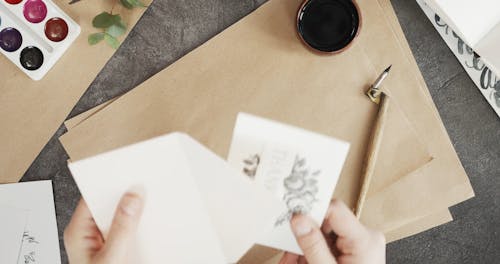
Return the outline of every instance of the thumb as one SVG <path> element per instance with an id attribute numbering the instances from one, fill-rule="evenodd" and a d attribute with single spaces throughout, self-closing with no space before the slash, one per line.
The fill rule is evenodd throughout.
<path id="1" fill-rule="evenodd" d="M 111 260 L 115 260 L 120 259 L 126 255 L 128 244 L 134 239 L 139 221 L 142 214 L 143 206 L 144 202 L 142 196 L 136 193 L 129 192 L 124 194 L 117 207 L 109 233 L 105 243 L 104 254 L 104 258 Z"/>
<path id="2" fill-rule="evenodd" d="M 291 226 L 294 234 L 300 247 L 303 252 L 306 259 L 309 264 L 335 264 L 336 262 L 324 237 L 317 224 L 309 217 L 305 215 L 297 215 L 292 218 L 291 222 Z"/>

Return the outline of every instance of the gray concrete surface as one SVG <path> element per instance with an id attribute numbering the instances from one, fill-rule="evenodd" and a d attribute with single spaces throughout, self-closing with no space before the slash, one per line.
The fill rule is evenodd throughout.
<path id="1" fill-rule="evenodd" d="M 449 134 L 475 189 L 477 197 L 451 208 L 455 221 L 420 234 L 388 245 L 387 249 L 388 263 L 500 263 L 500 120 L 490 107 L 414 2 L 410 0 L 393 0 L 394 7 Z M 224 29 L 262 4 L 266 0 L 156 0 L 141 19 L 122 46 L 101 72 L 69 116 L 73 116 L 118 95 L 123 94 Z M 60 239 L 80 195 L 66 166 L 67 156 L 57 139 L 66 130 L 62 125 L 23 177 L 23 181 L 53 179 Z M 67 264 L 67 259 L 61 238 L 62 260 Z"/>

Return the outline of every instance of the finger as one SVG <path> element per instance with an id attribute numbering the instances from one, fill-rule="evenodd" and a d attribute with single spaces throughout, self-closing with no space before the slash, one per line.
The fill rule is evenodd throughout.
<path id="1" fill-rule="evenodd" d="M 84 200 L 81 198 L 66 229 L 64 233 L 66 242 L 70 242 L 73 240 L 79 240 L 83 238 L 87 239 L 91 239 L 102 242 L 102 237 L 88 208 Z"/>
<path id="2" fill-rule="evenodd" d="M 76 228 L 82 226 L 87 226 L 88 224 L 93 222 L 93 218 L 84 200 L 82 199 L 81 198 L 71 218 L 70 222 L 66 228 L 67 231 L 74 231 L 81 230 L 81 228 Z"/>
<path id="3" fill-rule="evenodd" d="M 300 256 L 298 261 L 297 264 L 308 264 L 307 260 L 304 256 Z"/>
<path id="4" fill-rule="evenodd" d="M 296 264 L 298 263 L 299 255 L 288 252 L 285 252 L 285 253 L 281 259 L 279 263 L 280 264 Z"/>
<path id="5" fill-rule="evenodd" d="M 330 248 L 331 252 L 336 259 L 337 255 L 338 257 L 340 253 L 336 245 L 338 237 L 334 232 L 330 231 L 329 233 L 325 233 L 324 231 L 325 237 L 325 239 Z"/>
<path id="6" fill-rule="evenodd" d="M 84 200 L 81 198 L 78 204 L 69 223 L 64 232 L 64 242 L 68 255 L 70 259 L 88 259 L 91 257 L 92 253 L 100 249 L 103 245 L 103 239 Z"/>
<path id="7" fill-rule="evenodd" d="M 336 234 L 340 237 L 344 237 L 354 239 L 366 233 L 366 229 L 358 220 L 349 208 L 342 202 L 340 200 L 334 199 L 330 205 L 327 215 L 327 223 L 330 228 L 324 228 L 324 230 L 330 229 Z"/>
<path id="8" fill-rule="evenodd" d="M 363 263 L 385 263 L 385 239 L 382 233 L 375 231 L 368 230 L 366 236 L 362 238 L 364 242 L 356 243 L 355 251 L 352 251 L 339 256 L 339 262 L 348 264 Z M 340 243 L 347 243 L 339 240 L 338 245 L 336 246 L 345 247 L 350 247 L 347 245 L 343 245 Z"/>
<path id="9" fill-rule="evenodd" d="M 122 197 L 117 207 L 115 214 L 105 245 L 104 255 L 107 256 L 113 257 L 113 259 L 124 257 L 129 244 L 134 238 L 143 208 L 143 199 L 140 194 L 129 192 Z"/>
<path id="10" fill-rule="evenodd" d="M 91 213 L 85 201 L 86 200 L 81 199 L 80 200 L 73 214 L 73 216 L 75 216 L 78 218 L 87 218 L 85 219 L 92 218 L 92 217 Z"/>
<path id="11" fill-rule="evenodd" d="M 336 263 L 325 240 L 322 233 L 319 228 L 312 219 L 305 215 L 297 215 L 292 218 L 291 222 L 291 226 L 298 243 L 303 252 L 305 257 L 309 264 L 319 264 Z"/>

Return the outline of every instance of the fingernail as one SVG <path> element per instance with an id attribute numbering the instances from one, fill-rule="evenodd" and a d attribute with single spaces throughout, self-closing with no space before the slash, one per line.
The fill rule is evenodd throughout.
<path id="1" fill-rule="evenodd" d="M 123 196 L 122 201 L 120 207 L 123 213 L 129 216 L 133 216 L 137 214 L 140 211 L 142 204 L 141 198 L 136 194 L 132 193 L 128 193 Z"/>
<path id="2" fill-rule="evenodd" d="M 312 226 L 310 222 L 303 218 L 300 218 L 292 222 L 292 229 L 295 235 L 298 237 L 304 236 L 310 233 L 311 232 L 313 227 Z"/>

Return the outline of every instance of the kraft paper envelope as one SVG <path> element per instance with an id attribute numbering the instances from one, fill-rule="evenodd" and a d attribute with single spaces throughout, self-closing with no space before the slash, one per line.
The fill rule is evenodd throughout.
<path id="1" fill-rule="evenodd" d="M 389 107 L 387 117 L 379 158 L 374 174 L 375 176 L 370 185 L 369 195 L 381 191 L 400 178 L 417 169 L 421 166 L 432 160 L 427 148 L 421 140 L 416 134 L 408 119 L 401 111 L 397 105 L 391 104 Z M 69 131 L 76 127 L 96 113 L 113 103 L 118 98 L 114 98 L 110 100 L 84 112 L 66 121 L 65 124 Z M 402 151 L 406 155 L 400 155 Z M 393 166 L 393 164 L 399 164 L 399 166 Z M 395 149 L 401 150 L 396 153 Z"/>
<path id="2" fill-rule="evenodd" d="M 407 122 L 400 122 L 404 120 L 408 121 L 395 106 L 389 108 L 385 132 L 383 140 L 384 141 L 382 150 L 381 157 L 387 157 L 382 161 L 378 162 L 374 178 L 370 186 L 370 194 L 380 191 L 398 180 L 398 173 L 382 174 L 378 173 L 382 164 L 389 166 L 400 157 L 404 160 L 420 160 L 424 165 L 430 157 L 417 136 L 413 133 L 402 134 L 401 131 L 412 131 L 411 125 Z M 448 210 L 445 210 L 434 214 L 427 215 L 419 219 L 399 227 L 385 231 L 387 242 L 391 242 L 423 231 L 453 220 Z M 65 124 L 69 131 L 88 118 L 113 102 L 117 98 L 114 98 L 66 121 Z M 411 150 L 407 156 L 394 155 L 390 150 L 395 148 L 402 150 Z M 410 170 L 414 167 L 409 164 L 398 168 Z M 399 132 L 397 138 L 393 133 Z M 400 174 L 399 178 L 405 176 L 405 174 Z M 412 199 L 412 197 L 408 197 L 405 199 Z"/>
<path id="3" fill-rule="evenodd" d="M 295 33 L 294 16 L 301 1 L 272 0 L 242 20 L 99 112 L 60 138 L 71 158 L 75 160 L 170 131 L 179 130 L 188 132 L 203 142 L 222 156 L 227 150 L 232 126 L 237 111 L 246 111 L 342 139 L 352 143 L 352 148 L 336 191 L 336 195 L 352 205 L 356 199 L 359 187 L 359 175 L 366 145 L 376 108 L 362 93 L 384 67 L 392 63 L 394 67 L 384 86 L 408 118 L 434 158 L 416 180 L 400 183 L 398 193 L 405 193 L 407 189 L 425 190 L 413 198 L 421 203 L 416 205 L 407 199 L 400 202 L 397 207 L 390 203 L 392 199 L 383 192 L 372 195 L 383 204 L 376 206 L 378 215 L 399 215 L 397 224 L 403 225 L 438 209 L 442 210 L 473 195 L 472 189 L 434 108 L 429 104 L 430 100 L 421 90 L 420 83 L 412 73 L 413 69 L 395 37 L 378 3 L 374 1 L 359 1 L 364 21 L 362 31 L 354 46 L 344 53 L 334 56 L 317 56 L 303 47 Z M 376 228 L 383 223 L 372 223 L 367 214 L 363 220 Z"/>
<path id="4" fill-rule="evenodd" d="M 413 71 L 415 66 L 414 64 L 409 64 L 408 69 L 404 69 L 392 75 L 386 86 L 390 86 L 394 82 L 394 78 L 401 79 L 395 83 L 405 83 L 405 88 L 404 93 L 408 92 L 410 95 L 406 99 L 403 106 L 407 108 L 411 106 L 410 111 L 413 115 L 417 115 L 417 117 L 413 118 L 408 113 L 406 113 L 412 121 L 419 121 L 415 126 L 420 125 L 420 132 L 424 131 L 426 136 L 424 140 L 429 142 L 432 145 L 435 152 L 443 154 L 446 158 L 444 162 L 434 162 L 433 169 L 429 169 L 426 177 L 411 178 L 415 181 L 408 181 L 398 188 L 406 187 L 408 189 L 413 188 L 417 190 L 419 189 L 432 190 L 429 192 L 420 193 L 416 200 L 423 198 L 424 202 L 418 205 L 421 207 L 410 211 L 404 211 L 404 214 L 397 214 L 397 208 L 387 202 L 391 201 L 391 197 L 389 196 L 384 200 L 382 199 L 378 200 L 388 205 L 384 210 L 392 212 L 399 217 L 403 217 L 407 220 L 397 222 L 397 224 L 402 226 L 415 219 L 418 219 L 418 216 L 427 214 L 429 211 L 433 211 L 433 208 L 423 208 L 422 205 L 427 205 L 441 209 L 472 196 L 472 191 L 458 160 L 449 141 L 446 137 L 444 129 L 440 123 L 437 113 L 434 108 L 425 104 L 425 102 L 430 102 L 430 98 L 424 96 L 426 95 L 416 89 L 423 89 L 417 85 L 419 80 L 415 81 L 414 76 L 404 74 Z M 98 122 L 99 126 L 116 125 L 129 123 L 132 127 L 138 124 L 134 122 L 128 122 L 119 121 L 119 119 L 129 115 L 119 111 L 113 111 L 112 115 L 108 114 L 111 118 L 103 118 Z M 394 54 L 398 55 L 398 46 L 390 42 L 385 41 L 394 37 L 390 35 L 380 37 L 384 40 L 379 42 L 384 43 L 383 48 L 386 49 L 384 53 L 386 57 L 390 59 Z M 438 175 L 450 179 L 443 179 L 437 188 L 431 188 L 435 183 L 429 177 L 434 175 Z M 368 19 L 365 11 L 365 29 L 362 33 L 361 37 L 371 32 L 366 29 L 369 25 L 373 26 L 378 24 L 376 23 L 366 23 Z M 158 81 L 154 82 L 150 80 L 145 84 L 150 83 L 150 87 L 159 86 L 164 87 L 163 83 Z M 123 140 L 125 142 L 117 143 L 116 141 L 111 143 L 117 146 L 105 146 L 111 148 L 127 143 L 127 141 L 122 138 L 115 138 L 119 141 Z M 88 129 L 82 129 L 79 134 L 85 135 L 89 129 L 93 128 L 93 125 L 86 124 Z M 409 62 L 404 56 L 400 56 L 399 61 L 402 65 Z M 151 135 L 142 135 L 146 138 L 154 135 L 154 129 L 158 129 L 157 125 L 153 130 L 148 132 Z M 373 14 L 372 19 L 384 17 L 380 14 Z M 135 102 L 136 106 L 141 101 L 147 101 L 145 98 L 141 98 Z M 165 113 L 159 112 L 159 116 L 169 117 L 169 115 Z M 128 101 L 127 104 L 122 103 L 122 105 L 130 106 L 135 104 Z M 88 121 L 95 121 L 98 116 L 97 115 Z M 105 124 L 106 120 L 111 120 L 112 124 Z M 378 211 L 377 214 L 383 215 L 385 211 Z M 80 145 L 80 147 L 83 146 L 88 145 L 88 141 Z M 209 100 L 213 98 L 209 93 L 207 99 Z M 74 136 L 75 139 L 80 140 L 81 136 Z M 74 158 L 73 152 L 70 148 L 70 155 Z M 385 28 L 382 21 L 382 29 L 387 29 L 388 25 Z M 110 109 L 115 108 L 114 104 L 109 106 Z M 196 125 L 196 120 L 189 121 L 190 122 Z M 442 198 L 436 202 L 428 202 L 430 201 L 434 201 L 438 198 Z M 200 96 L 199 94 L 193 94 L 193 97 Z M 209 127 L 202 132 L 210 131 Z M 138 140 L 138 139 L 127 140 L 131 142 Z M 290 13 L 294 12 L 293 8 L 290 8 Z M 137 94 L 137 90 L 129 94 Z M 144 127 L 139 121 L 139 127 Z M 398 191 L 404 194 L 404 189 Z M 380 51 L 375 50 L 376 56 Z M 175 64 L 168 69 L 175 68 Z M 405 207 L 405 203 L 398 205 Z M 362 41 L 362 38 L 359 38 L 358 43 Z M 378 196 L 383 196 L 383 193 L 379 193 Z M 149 104 L 146 108 L 152 108 Z M 451 170 L 447 170 L 447 166 L 451 168 Z M 201 118 L 204 119 L 209 119 L 213 121 L 211 118 Z M 292 15 L 288 15 L 289 18 L 294 16 Z M 111 140 L 105 137 L 104 140 Z M 200 83 L 200 87 L 205 86 Z M 400 98 L 405 98 L 404 94 Z M 156 98 L 152 94 L 151 98 Z M 97 144 L 98 145 L 102 144 L 102 141 Z M 95 148 L 98 150 L 95 152 L 99 152 L 99 148 Z M 94 137 L 98 137 L 98 135 L 94 135 Z M 88 154 L 92 154 L 91 150 Z M 121 98 L 117 103 L 120 103 Z M 177 122 L 180 120 L 177 117 Z M 374 4 L 370 2 L 367 4 Z M 380 34 L 380 32 L 373 32 Z M 269 67 L 271 70 L 273 67 Z M 372 77 L 375 76 L 375 72 Z M 206 48 L 207 45 L 203 46 Z M 104 109 L 108 111 L 109 109 Z M 193 129 L 194 131 L 198 129 Z M 156 133 L 161 133 L 157 131 Z"/>
<path id="5" fill-rule="evenodd" d="M 389 0 L 378 0 L 382 7 L 388 22 L 392 28 L 393 32 L 397 37 L 396 39 L 399 43 L 401 48 L 405 53 L 405 55 L 409 62 L 411 70 L 410 72 L 415 75 L 420 83 L 420 87 L 421 91 L 427 95 L 426 99 L 431 105 L 433 108 L 432 100 L 428 91 L 426 87 L 422 76 L 411 53 L 411 51 L 405 38 Z M 109 101 L 72 119 L 65 123 L 69 130 L 99 110 L 103 109 L 103 108 L 116 99 L 116 98 Z M 373 190 L 376 189 L 377 182 L 375 181 L 372 185 L 370 192 L 373 193 Z M 404 237 L 407 232 L 402 232 L 404 234 L 392 236 L 400 238 Z M 440 215 L 446 215 L 450 216 L 450 217 L 446 218 L 451 221 L 451 216 L 448 211 L 448 213 L 440 213 Z M 378 175 L 377 179 L 382 179 L 384 182 L 385 180 L 381 178 L 385 175 Z M 418 221 L 425 221 L 427 224 L 427 226 L 432 226 L 424 219 Z M 435 225 L 441 224 L 443 222 L 438 220 Z M 434 108 L 436 117 L 439 118 L 439 116 Z M 393 234 L 396 232 L 392 229 L 391 233 Z M 432 216 L 431 219 L 435 219 Z"/>
<path id="6" fill-rule="evenodd" d="M 369 197 L 368 201 L 377 200 L 384 205 L 378 207 L 379 211 L 374 210 L 375 215 L 365 212 L 365 216 L 380 215 L 386 214 L 399 217 L 404 215 L 411 219 L 424 212 L 434 212 L 474 196 L 471 186 L 449 139 L 421 75 L 413 58 L 403 54 L 412 54 L 399 26 L 388 1 L 384 1 L 386 9 L 377 8 L 379 12 L 375 12 L 375 7 L 368 12 L 364 12 L 365 26 L 369 23 L 373 26 L 372 31 L 366 30 L 364 35 L 369 35 L 373 38 L 367 38 L 372 45 L 363 45 L 372 62 L 380 68 L 392 61 L 397 69 L 395 73 L 391 72 L 393 79 L 384 85 L 403 110 L 409 118 L 424 142 L 429 146 L 430 153 L 435 159 L 422 169 L 420 176 L 404 177 L 408 179 L 392 190 Z M 416 190 L 411 194 L 416 194 L 412 200 L 405 199 L 408 203 L 399 204 L 405 211 L 397 212 L 396 207 L 392 201 L 407 197 L 406 190 Z M 367 22 L 369 14 L 376 18 L 386 18 L 386 23 L 381 22 Z M 366 203 L 366 208 L 373 207 L 377 203 Z M 374 6 L 378 4 L 374 1 L 366 1 Z M 384 12 L 392 14 L 392 16 L 384 16 Z M 388 17 L 392 17 L 392 22 L 387 22 Z M 420 200 L 420 204 L 415 204 L 414 200 Z M 383 43 L 377 46 L 372 43 Z M 396 37 L 395 31 L 399 32 Z"/>
<path id="7" fill-rule="evenodd" d="M 442 122 L 437 110 L 437 109 L 433 103 L 432 98 L 414 57 L 400 25 L 391 3 L 390 0 L 378 0 L 385 14 L 384 15 L 387 21 L 390 25 L 402 51 L 407 54 L 406 58 L 409 64 L 409 70 L 413 73 L 420 85 L 421 92 L 424 93 L 429 104 L 434 110 L 435 117 Z M 447 208 L 445 211 L 435 213 L 414 222 L 416 225 L 416 230 L 412 230 L 408 227 L 412 224 L 408 224 L 402 227 L 401 233 L 396 230 L 390 231 L 390 234 L 387 234 L 387 240 L 391 241 L 406 237 L 406 236 L 418 233 L 420 231 L 424 231 L 420 227 L 428 227 L 428 228 L 449 222 L 453 220 L 450 213 Z M 443 125 L 441 128 L 443 133 L 447 133 Z"/>
<path id="8" fill-rule="evenodd" d="M 452 221 L 453 219 L 449 211 L 447 209 L 433 214 L 427 215 L 419 219 L 402 226 L 389 230 L 385 232 L 387 242 L 389 243 L 396 240 L 416 234 L 436 226 Z M 117 99 L 114 98 L 85 112 L 70 119 L 64 122 L 69 131 L 94 114 L 103 109 L 115 100 Z M 370 193 L 373 193 L 386 187 L 387 183 L 391 184 L 398 179 L 396 179 L 375 173 L 378 176 L 373 179 L 370 188 Z M 421 145 L 410 144 L 410 147 L 416 147 L 411 154 L 420 154 L 423 152 L 417 149 L 424 147 Z M 392 128 L 387 128 L 385 135 L 386 139 L 389 135 Z M 388 121 L 386 126 L 391 126 L 393 122 Z M 409 149 L 407 145 L 402 147 L 406 150 Z M 427 157 L 427 155 L 422 155 L 421 158 Z M 394 111 L 398 115 L 402 115 L 396 111 Z M 400 133 L 398 139 L 402 139 Z M 398 174 L 393 174 L 392 177 L 396 176 Z M 418 137 L 414 139 L 418 142 Z M 396 122 L 394 123 L 401 124 L 400 122 Z M 396 119 L 396 121 L 400 121 L 400 119 Z M 411 157 L 415 159 L 419 157 Z M 423 153 L 427 153 L 425 150 Z M 406 175 L 402 175 L 403 178 Z"/>
<path id="9" fill-rule="evenodd" d="M 437 117 L 437 114 L 436 115 Z"/>
<path id="10" fill-rule="evenodd" d="M 388 157 L 378 161 L 374 178 L 370 186 L 370 194 L 378 192 L 406 175 L 404 170 L 402 174 L 397 172 L 388 174 L 379 173 L 381 166 L 391 166 L 399 157 L 406 161 L 411 160 L 415 161 L 420 160 L 424 165 L 430 157 L 428 153 L 419 139 L 414 133 L 403 134 L 401 131 L 413 130 L 408 122 L 400 122 L 404 120 L 408 121 L 400 111 L 394 107 L 389 108 L 385 132 L 380 157 Z M 441 224 L 451 221 L 452 217 L 447 209 L 440 212 L 428 215 L 400 227 L 396 227 L 385 231 L 387 242 L 389 242 L 412 235 Z M 114 98 L 66 121 L 64 125 L 70 130 L 117 99 Z M 410 155 L 395 155 L 392 149 L 396 148 L 402 150 L 411 150 Z M 408 164 L 397 168 L 410 171 L 415 165 Z M 405 199 L 412 199 L 412 197 L 408 197 Z M 393 169 L 388 171 L 395 172 Z M 394 135 L 396 131 L 398 135 Z"/>
<path id="11" fill-rule="evenodd" d="M 449 222 L 453 220 L 451 213 L 447 210 L 443 210 L 423 217 L 410 223 L 406 225 L 402 226 L 395 230 L 389 231 L 385 233 L 386 239 L 388 243 L 399 239 L 405 237 L 411 236 L 432 228 L 436 226 L 444 224 Z"/>
<path id="12" fill-rule="evenodd" d="M 406 57 L 410 66 L 410 71 L 417 79 L 420 85 L 421 92 L 425 94 L 428 102 L 433 109 L 437 119 L 441 120 L 436 108 L 432 101 L 431 96 L 421 72 L 418 67 L 414 57 L 400 25 L 391 3 L 390 0 L 378 0 L 384 12 L 385 17 L 390 25 L 402 51 L 406 54 Z M 450 213 L 447 208 L 446 210 L 436 213 L 438 216 L 430 215 L 414 222 L 417 227 L 413 230 L 410 228 L 413 224 L 408 224 L 396 230 L 390 231 L 390 234 L 386 234 L 387 241 L 394 241 L 419 232 L 422 231 L 421 227 L 428 227 L 427 229 L 453 220 Z M 443 132 L 446 132 L 443 126 L 442 128 Z"/>
<path id="13" fill-rule="evenodd" d="M 429 153 L 428 148 L 417 135 L 407 118 L 393 101 L 390 101 L 388 107 L 386 115 L 386 122 L 384 126 L 384 131 L 381 141 L 381 145 L 377 159 L 374 174 L 374 179 L 371 181 L 368 196 L 378 193 L 405 176 L 431 161 L 432 157 Z"/>
<path id="14" fill-rule="evenodd" d="M 146 200 L 144 210 L 139 227 L 135 253 L 130 254 L 130 263 L 154 263 L 161 259 L 167 259 L 174 263 L 234 263 L 254 244 L 256 240 L 269 232 L 275 220 L 286 207 L 279 199 L 241 173 L 233 169 L 222 159 L 185 134 L 172 133 L 76 162 L 68 165 L 83 196 L 105 237 L 108 233 L 116 206 L 124 192 L 136 185 L 144 186 Z"/>
<path id="15" fill-rule="evenodd" d="M 114 1 L 90 0 L 84 0 L 72 5 L 66 0 L 53 0 L 57 5 L 80 25 L 81 33 L 71 46 L 41 81 L 33 81 L 4 56 L 0 56 L 0 122 L 2 126 L 0 133 L 0 145 L 2 149 L 0 156 L 0 183 L 17 182 L 28 168 L 32 162 L 60 125 L 81 96 L 114 52 L 112 48 L 108 47 L 105 43 L 101 43 L 96 46 L 90 46 L 87 42 L 88 35 L 100 31 L 92 27 L 91 22 L 94 16 L 105 10 L 111 10 Z M 114 8 L 128 24 L 130 29 L 134 26 L 145 10 L 145 8 L 137 8 L 130 11 L 118 5 Z"/>

